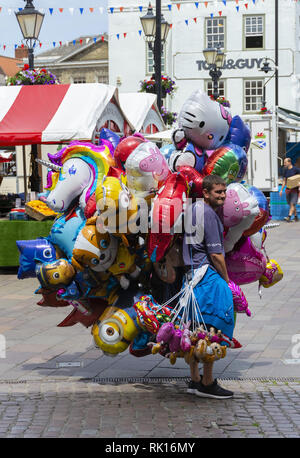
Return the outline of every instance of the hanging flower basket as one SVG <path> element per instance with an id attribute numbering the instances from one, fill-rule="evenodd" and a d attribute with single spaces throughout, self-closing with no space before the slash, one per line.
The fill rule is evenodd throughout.
<path id="1" fill-rule="evenodd" d="M 166 125 L 171 126 L 176 122 L 178 114 L 175 112 L 171 112 L 167 110 L 164 106 L 162 106 L 161 111 L 161 115 Z"/>
<path id="2" fill-rule="evenodd" d="M 177 89 L 175 82 L 170 77 L 162 75 L 161 80 L 162 99 L 163 98 L 165 98 L 168 94 L 172 96 Z M 156 87 L 155 78 L 153 75 L 150 80 L 144 79 L 146 80 L 140 81 L 140 92 L 155 93 L 156 93 Z"/>
<path id="3" fill-rule="evenodd" d="M 20 70 L 17 74 L 12 77 L 9 77 L 6 82 L 6 86 L 25 85 L 41 85 L 60 84 L 60 83 L 56 76 L 47 70 L 43 68 L 44 69 L 36 69 L 30 70 L 28 64 L 25 64 L 22 70 Z"/>
<path id="4" fill-rule="evenodd" d="M 225 97 L 221 96 L 219 96 L 216 100 L 219 103 L 225 107 L 230 108 L 231 105 L 230 104 L 229 100 L 225 99 Z M 214 97 L 212 94 L 210 97 L 213 100 L 215 100 Z"/>
<path id="5" fill-rule="evenodd" d="M 266 114 L 271 114 L 272 112 L 266 107 L 262 107 L 258 113 L 259 114 L 263 115 Z"/>

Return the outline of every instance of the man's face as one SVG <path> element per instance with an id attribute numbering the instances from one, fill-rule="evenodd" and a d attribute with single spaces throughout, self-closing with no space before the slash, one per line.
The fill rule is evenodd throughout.
<path id="1" fill-rule="evenodd" d="M 290 161 L 288 159 L 284 159 L 284 167 L 288 167 L 290 165 Z"/>
<path id="2" fill-rule="evenodd" d="M 205 190 L 207 189 L 203 189 L 203 194 L 205 202 L 210 205 L 213 209 L 217 209 L 219 207 L 223 206 L 226 196 L 226 186 L 221 184 L 214 184 L 212 190 L 210 191 Z"/>

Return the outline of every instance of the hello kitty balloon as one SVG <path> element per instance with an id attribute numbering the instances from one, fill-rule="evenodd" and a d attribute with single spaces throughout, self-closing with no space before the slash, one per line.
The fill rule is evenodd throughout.
<path id="1" fill-rule="evenodd" d="M 198 89 L 185 101 L 179 114 L 178 121 L 179 128 L 173 132 L 173 141 L 177 150 L 184 150 L 179 152 L 175 150 L 170 158 L 169 163 L 172 170 L 177 171 L 180 166 L 192 166 L 200 173 L 204 165 L 204 156 L 205 150 L 214 150 L 222 144 L 227 136 L 232 118 L 229 111 L 222 105 L 212 99 L 205 93 Z"/>

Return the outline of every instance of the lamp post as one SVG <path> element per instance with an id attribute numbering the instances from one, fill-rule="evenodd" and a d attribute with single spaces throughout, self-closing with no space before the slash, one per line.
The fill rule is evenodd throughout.
<path id="1" fill-rule="evenodd" d="M 163 16 L 161 12 L 161 0 L 156 0 L 156 14 L 154 17 L 152 5 L 149 2 L 148 10 L 145 16 L 140 18 L 146 41 L 148 44 L 149 48 L 153 53 L 154 57 L 155 77 L 155 85 L 157 97 L 157 104 L 160 112 L 161 112 L 162 102 L 161 72 L 161 59 L 162 49 L 163 45 L 166 41 L 170 26 Z"/>
<path id="2" fill-rule="evenodd" d="M 225 53 L 220 50 L 221 46 L 219 43 L 216 48 L 207 48 L 203 50 L 204 57 L 210 69 L 209 74 L 212 79 L 213 85 L 213 96 L 216 101 L 219 96 L 218 82 L 222 74 L 221 69 L 223 67 L 225 59 Z"/>
<path id="3" fill-rule="evenodd" d="M 25 42 L 28 49 L 28 57 L 29 69 L 32 70 L 34 69 L 34 47 L 39 38 L 40 31 L 45 15 L 34 9 L 33 0 L 23 0 L 27 2 L 24 9 L 16 13 L 16 17 L 18 22 Z M 38 169 L 38 165 L 36 161 L 38 154 L 37 149 L 37 145 L 32 145 L 31 154 L 31 163 L 32 171 L 31 175 L 29 179 L 30 183 L 31 191 L 36 192 L 40 192 L 40 186 L 41 180 Z"/>
<path id="4" fill-rule="evenodd" d="M 268 80 L 264 83 L 263 88 L 262 107 L 263 108 L 267 107 L 266 106 L 266 85 L 274 76 L 278 75 L 278 69 L 276 63 L 273 59 L 266 57 L 263 63 L 263 65 L 260 69 L 260 71 L 262 71 L 266 74 L 274 70 L 270 67 L 269 62 L 270 60 L 274 65 L 275 69 L 274 72 Z M 278 100 L 278 94 L 277 89 L 276 87 L 275 94 L 275 104 L 277 108 Z"/>

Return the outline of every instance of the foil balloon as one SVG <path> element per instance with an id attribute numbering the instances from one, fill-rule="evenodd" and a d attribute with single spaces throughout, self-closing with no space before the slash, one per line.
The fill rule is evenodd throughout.
<path id="1" fill-rule="evenodd" d="M 127 177 L 127 185 L 131 192 L 135 194 L 139 194 L 140 197 L 146 196 L 158 189 L 159 183 L 163 183 L 170 173 L 170 170 L 166 159 L 154 143 L 150 142 L 144 142 L 137 147 L 130 155 L 125 162 L 125 166 Z"/>
<path id="2" fill-rule="evenodd" d="M 244 231 L 250 228 L 255 218 L 259 213 L 258 203 L 255 197 L 240 183 L 233 183 L 227 186 L 226 197 L 222 211 L 223 213 L 223 223 L 226 228 L 229 228 L 224 238 L 224 244 L 225 252 L 231 251 L 236 243 L 241 237 Z"/>
<path id="3" fill-rule="evenodd" d="M 231 144 L 223 145 L 216 150 L 210 156 L 207 160 L 205 166 L 202 171 L 202 175 L 204 176 L 212 174 L 213 175 L 217 175 L 224 179 L 227 185 L 233 182 L 238 182 L 242 180 L 246 172 L 248 162 L 246 154 L 244 150 L 240 146 Z"/>
<path id="4" fill-rule="evenodd" d="M 71 283 L 76 273 L 74 267 L 66 259 L 61 259 L 48 263 L 41 264 L 37 264 L 36 269 L 36 276 L 40 283 L 42 288 L 51 289 L 56 289 L 63 288 Z"/>
<path id="5" fill-rule="evenodd" d="M 51 228 L 49 236 L 47 238 L 52 244 L 57 245 L 68 259 L 72 259 L 74 245 L 78 235 L 81 230 L 85 225 L 86 221 L 83 210 L 79 207 L 78 207 L 63 214 L 55 220 Z"/>
<path id="6" fill-rule="evenodd" d="M 251 316 L 251 313 L 249 309 L 247 300 L 244 294 L 238 285 L 236 284 L 232 281 L 230 281 L 228 285 L 231 290 L 233 297 L 234 310 L 238 313 L 245 313 L 249 316 Z"/>
<path id="7" fill-rule="evenodd" d="M 231 122 L 228 134 L 224 142 L 225 143 L 229 143 L 234 144 L 239 146 L 247 153 L 249 149 L 251 142 L 251 132 L 248 126 L 243 121 L 239 116 L 234 116 Z"/>
<path id="8" fill-rule="evenodd" d="M 268 288 L 272 286 L 278 282 L 283 278 L 283 272 L 281 268 L 277 262 L 272 259 L 267 262 L 266 268 L 262 276 L 260 277 L 259 282 L 263 287 Z"/>
<path id="9" fill-rule="evenodd" d="M 184 132 L 186 141 L 190 141 L 197 147 L 210 150 L 218 148 L 221 145 L 228 133 L 231 120 L 231 116 L 229 112 L 224 106 L 213 100 L 205 93 L 200 90 L 196 90 L 184 103 L 178 117 L 178 127 Z"/>
<path id="10" fill-rule="evenodd" d="M 243 232 L 243 236 L 251 236 L 257 232 L 269 221 L 270 217 L 270 211 L 268 201 L 263 192 L 257 188 L 253 186 L 245 186 L 248 190 L 256 199 L 258 204 L 259 210 L 259 214 L 255 218 L 250 228 Z"/>
<path id="11" fill-rule="evenodd" d="M 114 132 L 107 128 L 102 128 L 100 132 L 99 138 L 99 142 L 101 145 L 101 141 L 105 140 L 111 143 L 113 149 L 112 150 L 110 149 L 112 155 L 115 149 L 120 142 L 120 137 Z"/>
<path id="12" fill-rule="evenodd" d="M 253 245 L 249 237 L 240 240 L 233 251 L 226 253 L 225 260 L 229 278 L 238 285 L 251 283 L 259 280 L 265 271 L 267 262 L 265 257 L 262 252 Z"/>
<path id="13" fill-rule="evenodd" d="M 35 269 L 37 263 L 47 263 L 56 260 L 56 250 L 53 244 L 45 238 L 39 238 L 35 240 L 20 240 L 15 242 L 20 253 L 19 260 L 18 279 L 33 278 L 36 276 Z"/>
<path id="14" fill-rule="evenodd" d="M 152 262 L 158 262 L 164 255 L 172 242 L 177 226 L 182 224 L 182 220 L 184 207 L 189 191 L 189 187 L 186 179 L 182 173 L 178 172 L 169 176 L 158 192 L 158 193 L 154 200 L 151 211 L 151 229 L 148 236 L 147 249 L 148 255 L 151 259 Z"/>
<path id="15" fill-rule="evenodd" d="M 189 192 L 189 196 L 199 198 L 203 197 L 202 192 L 202 188 L 203 176 L 192 167 L 188 166 L 181 166 L 183 167 L 179 167 L 179 171 L 186 179 L 188 183 L 190 188 Z"/>
<path id="16" fill-rule="evenodd" d="M 119 169 L 125 170 L 125 163 L 130 154 L 137 148 L 140 144 L 145 142 L 145 139 L 141 136 L 134 136 L 134 135 L 126 138 L 120 141 L 115 150 L 114 154 L 114 158 Z"/>

